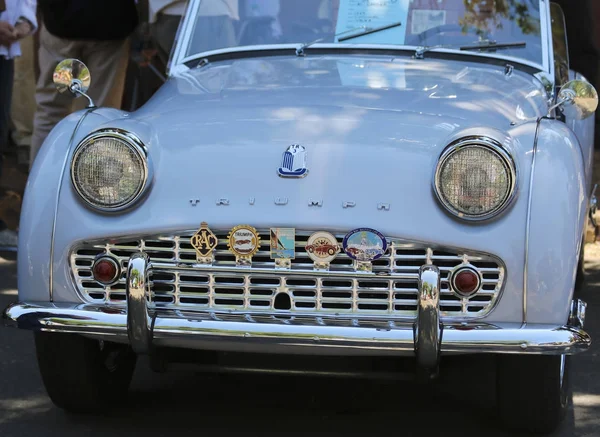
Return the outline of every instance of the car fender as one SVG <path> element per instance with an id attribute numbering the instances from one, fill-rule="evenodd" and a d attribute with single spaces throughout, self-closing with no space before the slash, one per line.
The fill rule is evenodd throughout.
<path id="1" fill-rule="evenodd" d="M 529 204 L 526 263 L 525 275 L 526 279 L 524 320 L 528 323 L 562 324 L 567 321 L 573 294 L 579 256 L 581 248 L 589 195 L 586 189 L 586 179 L 585 164 L 580 144 L 576 136 L 564 123 L 555 120 L 543 119 L 539 122 L 533 166 Z"/>
<path id="2" fill-rule="evenodd" d="M 52 129 L 36 157 L 27 181 L 21 209 L 18 250 L 18 292 L 20 301 L 35 302 L 52 301 L 53 290 L 52 271 L 51 267 L 53 260 L 53 240 L 57 207 L 62 184 L 68 172 L 67 165 L 75 145 L 89 130 L 91 125 L 100 123 L 116 116 L 119 112 L 112 110 L 88 109 L 75 112 L 64 118 Z"/>

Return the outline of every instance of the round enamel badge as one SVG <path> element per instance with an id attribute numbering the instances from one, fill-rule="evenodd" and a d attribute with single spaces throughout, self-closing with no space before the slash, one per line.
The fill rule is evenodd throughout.
<path id="1" fill-rule="evenodd" d="M 230 251 L 235 255 L 239 257 L 252 257 L 260 249 L 260 238 L 256 229 L 248 225 L 240 225 L 233 228 L 228 235 L 228 246 Z"/>
<path id="2" fill-rule="evenodd" d="M 305 247 L 307 254 L 314 262 L 321 263 L 327 263 L 333 260 L 341 250 L 341 248 L 336 239 L 331 233 L 321 231 L 312 234 L 309 238 Z"/>
<path id="3" fill-rule="evenodd" d="M 361 228 L 350 231 L 344 238 L 343 243 L 343 248 L 345 252 L 350 258 L 363 262 L 369 262 L 377 259 L 384 255 L 387 250 L 387 242 L 384 236 L 379 232 L 373 229 L 367 228 Z"/>

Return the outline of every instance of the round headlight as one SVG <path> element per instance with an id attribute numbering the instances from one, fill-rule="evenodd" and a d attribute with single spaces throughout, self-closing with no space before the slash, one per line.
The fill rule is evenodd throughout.
<path id="1" fill-rule="evenodd" d="M 435 187 L 438 198 L 448 211 L 457 216 L 466 219 L 481 220 L 489 218 L 501 212 L 508 204 L 512 197 L 515 190 L 516 178 L 516 171 L 514 163 L 511 157 L 498 142 L 485 138 L 467 138 L 453 144 L 445 150 L 439 161 L 435 177 Z"/>
<path id="2" fill-rule="evenodd" d="M 120 131 L 110 130 L 97 132 L 84 139 L 76 149 L 72 162 L 71 173 L 73 185 L 81 197 L 93 207 L 105 210 L 117 210 L 125 207 L 132 203 L 143 193 L 148 177 L 148 172 L 146 152 L 140 140 L 128 133 Z"/>

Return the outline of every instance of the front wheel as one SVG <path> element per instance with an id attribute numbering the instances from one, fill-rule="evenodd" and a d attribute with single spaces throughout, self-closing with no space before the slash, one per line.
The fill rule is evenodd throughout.
<path id="1" fill-rule="evenodd" d="M 553 432 L 562 422 L 566 414 L 570 389 L 569 379 L 570 357 L 565 355 L 559 356 L 533 356 L 507 355 L 498 357 L 497 380 L 497 407 L 501 422 L 510 430 L 545 434 Z"/>
<path id="2" fill-rule="evenodd" d="M 35 332 L 35 343 L 39 369 L 47 392 L 53 403 L 64 410 L 75 413 L 100 413 L 124 401 L 134 372 L 137 356 L 129 346 L 89 339 L 79 335 Z"/>

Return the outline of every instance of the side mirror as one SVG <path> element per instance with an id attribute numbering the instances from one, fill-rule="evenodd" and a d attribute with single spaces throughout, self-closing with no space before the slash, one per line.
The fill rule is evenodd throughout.
<path id="1" fill-rule="evenodd" d="M 558 95 L 558 103 L 550 109 L 560 107 L 568 118 L 583 120 L 593 115 L 597 109 L 599 101 L 596 89 L 588 82 L 580 80 L 574 80 L 565 84 L 561 89 Z"/>
<path id="2" fill-rule="evenodd" d="M 53 81 L 58 91 L 61 93 L 68 91 L 77 97 L 81 95 L 87 98 L 89 102 L 89 108 L 95 107 L 95 106 L 91 98 L 86 94 L 91 84 L 91 76 L 88 68 L 84 63 L 76 59 L 65 59 L 59 63 L 55 69 L 53 76 Z"/>

